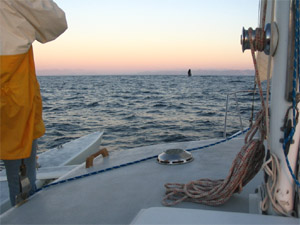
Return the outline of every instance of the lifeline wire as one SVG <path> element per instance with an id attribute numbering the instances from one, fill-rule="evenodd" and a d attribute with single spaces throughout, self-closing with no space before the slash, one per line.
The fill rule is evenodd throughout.
<path id="1" fill-rule="evenodd" d="M 172 206 L 183 201 L 189 201 L 214 206 L 223 204 L 231 197 L 233 193 L 238 192 L 240 193 L 242 189 L 256 174 L 260 169 L 263 163 L 264 153 L 264 148 L 262 139 L 265 135 L 262 126 L 265 114 L 264 110 L 261 110 L 256 117 L 255 123 L 246 134 L 245 139 L 245 144 L 234 160 L 228 175 L 225 179 L 212 180 L 206 178 L 193 181 L 186 184 L 174 183 L 169 183 L 165 184 L 166 191 L 166 195 L 163 200 L 162 203 L 167 206 Z M 261 139 L 253 139 L 253 138 L 259 129 L 261 133 Z"/>
<path id="2" fill-rule="evenodd" d="M 44 186 L 36 190 L 35 194 L 36 193 L 47 188 L 61 184 L 71 181 L 77 180 L 82 178 L 91 176 L 110 171 L 117 169 L 124 168 L 124 167 L 136 164 L 153 159 L 158 157 L 158 155 L 154 155 L 154 156 L 147 157 L 142 159 L 126 163 L 115 166 L 108 168 L 100 170 L 85 174 L 77 176 L 63 180 L 51 183 Z M 217 142 L 202 146 L 188 149 L 185 150 L 187 151 L 194 151 L 203 149 L 211 147 L 228 141 L 241 135 L 245 133 L 250 129 L 248 128 L 243 131 L 239 132 L 234 135 L 233 135 L 230 137 Z"/>
<path id="3" fill-rule="evenodd" d="M 233 162 L 229 172 L 225 179 L 215 180 L 204 178 L 190 182 L 186 184 L 170 183 L 165 184 L 166 194 L 162 202 L 165 206 L 172 206 L 184 201 L 189 201 L 214 206 L 223 204 L 236 192 L 240 192 L 245 185 L 255 176 L 262 166 L 265 152 L 263 143 L 265 136 L 265 105 L 264 100 L 255 54 L 255 49 L 261 48 L 261 42 L 262 35 L 256 33 L 256 42 L 253 44 L 252 37 L 252 28 L 248 29 L 252 56 L 255 69 L 256 80 L 258 85 L 261 103 L 261 109 L 256 116 L 255 122 L 247 133 L 245 139 L 245 144 L 237 155 Z M 253 139 L 258 130 L 260 131 L 260 139 Z"/>

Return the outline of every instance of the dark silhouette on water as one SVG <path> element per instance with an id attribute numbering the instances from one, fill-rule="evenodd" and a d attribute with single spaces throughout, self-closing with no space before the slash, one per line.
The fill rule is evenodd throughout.
<path id="1" fill-rule="evenodd" d="M 191 69 L 189 69 L 188 72 L 188 77 L 191 77 L 192 76 Z"/>

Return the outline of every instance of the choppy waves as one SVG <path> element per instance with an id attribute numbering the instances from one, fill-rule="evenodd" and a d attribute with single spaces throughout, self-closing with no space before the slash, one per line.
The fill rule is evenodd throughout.
<path id="1" fill-rule="evenodd" d="M 190 77 L 182 76 L 50 76 L 38 78 L 43 99 L 43 116 L 47 132 L 39 141 L 40 151 L 44 151 L 94 131 L 104 130 L 103 145 L 112 150 L 121 150 L 141 146 L 166 142 L 174 142 L 198 140 L 219 137 L 223 136 L 226 94 L 233 91 L 253 89 L 253 77 L 247 76 L 196 76 Z M 247 93 L 238 96 L 244 125 L 247 126 L 252 102 L 252 94 Z M 228 133 L 235 133 L 239 128 L 239 120 L 235 110 L 236 106 L 232 98 L 228 121 Z M 259 98 L 255 97 L 256 110 L 259 106 Z"/>

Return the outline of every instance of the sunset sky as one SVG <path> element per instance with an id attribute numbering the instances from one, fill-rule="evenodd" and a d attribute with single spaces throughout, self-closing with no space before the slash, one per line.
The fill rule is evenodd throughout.
<path id="1" fill-rule="evenodd" d="M 240 38 L 242 27 L 257 27 L 259 1 L 255 0 L 54 0 L 66 13 L 69 28 L 64 34 L 54 41 L 46 44 L 34 43 L 35 59 L 38 75 L 49 74 L 136 74 L 148 71 L 171 71 L 192 69 L 213 70 L 241 70 L 253 68 L 250 53 L 241 51 Z"/>

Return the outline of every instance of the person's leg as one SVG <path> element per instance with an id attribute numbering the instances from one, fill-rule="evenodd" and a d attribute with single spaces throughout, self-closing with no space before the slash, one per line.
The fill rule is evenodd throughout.
<path id="1" fill-rule="evenodd" d="M 13 207 L 16 203 L 15 202 L 16 194 L 17 196 L 20 192 L 19 176 L 19 172 L 22 160 L 3 160 L 5 165 L 8 183 L 10 194 L 10 200 Z M 27 175 L 30 181 L 32 189 L 31 190 L 30 194 L 34 193 L 36 189 L 35 183 L 36 177 L 36 158 L 37 144 L 37 140 L 34 140 L 32 145 L 32 149 L 31 156 L 28 158 L 24 159 L 24 162 L 26 166 L 26 169 Z"/>
<path id="2" fill-rule="evenodd" d="M 24 160 L 26 166 L 28 177 L 30 181 L 31 185 L 31 190 L 29 194 L 31 195 L 35 193 L 36 189 L 36 177 L 37 157 L 36 159 L 38 145 L 37 144 L 37 140 L 34 140 L 32 146 L 32 152 L 30 157 Z"/>

